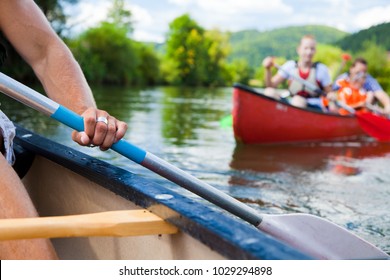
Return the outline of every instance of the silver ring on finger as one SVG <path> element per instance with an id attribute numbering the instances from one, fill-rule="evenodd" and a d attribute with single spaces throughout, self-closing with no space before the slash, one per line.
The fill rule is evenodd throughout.
<path id="1" fill-rule="evenodd" d="M 108 124 L 108 119 L 105 117 L 98 117 L 96 121 L 97 122 L 102 122 L 106 124 L 107 126 Z"/>

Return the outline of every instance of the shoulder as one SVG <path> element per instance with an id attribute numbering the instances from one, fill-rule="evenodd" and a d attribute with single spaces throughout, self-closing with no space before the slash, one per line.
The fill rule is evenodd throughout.
<path id="1" fill-rule="evenodd" d="M 348 73 L 344 73 L 336 77 L 335 81 L 332 87 L 333 90 L 337 90 L 341 87 L 341 83 L 342 85 L 343 81 L 347 81 L 348 79 L 348 75 L 349 77 Z"/>
<path id="2" fill-rule="evenodd" d="M 317 71 L 328 72 L 329 70 L 329 68 L 324 64 L 320 62 L 317 62 L 313 63 L 313 64 Z"/>
<path id="3" fill-rule="evenodd" d="M 294 60 L 290 60 L 286 62 L 280 67 L 284 70 L 280 70 L 279 69 L 278 74 L 285 79 L 289 78 L 289 75 L 286 73 L 291 73 L 297 66 L 296 62 Z"/>
<path id="4" fill-rule="evenodd" d="M 348 77 L 349 76 L 348 73 L 344 73 L 340 74 L 340 75 L 336 77 L 335 81 L 342 80 L 346 80 Z"/>
<path id="5" fill-rule="evenodd" d="M 285 62 L 282 67 L 285 69 L 292 69 L 297 67 L 297 65 L 296 61 L 292 60 L 288 60 L 290 61 Z"/>
<path id="6" fill-rule="evenodd" d="M 327 86 L 331 84 L 331 78 L 329 72 L 329 70 L 327 66 L 323 64 L 318 62 L 315 66 L 316 72 L 316 77 L 318 81 L 320 81 L 323 86 Z"/>
<path id="7" fill-rule="evenodd" d="M 364 88 L 369 91 L 379 91 L 383 90 L 381 86 L 380 85 L 377 80 L 370 75 L 368 74 L 366 78 L 365 85 L 364 83 Z"/>

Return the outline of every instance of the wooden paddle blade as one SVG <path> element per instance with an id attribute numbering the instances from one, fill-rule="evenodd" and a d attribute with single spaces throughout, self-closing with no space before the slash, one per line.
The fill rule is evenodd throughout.
<path id="1" fill-rule="evenodd" d="M 278 238 L 293 247 L 315 258 L 322 259 L 331 259 L 335 260 L 350 259 L 389 259 L 390 256 L 376 247 L 345 229 L 326 220 L 316 216 L 305 214 L 290 214 L 286 215 L 264 215 L 263 220 L 257 228 L 273 236 Z"/>
<path id="2" fill-rule="evenodd" d="M 390 141 L 390 120 L 384 117 L 367 112 L 356 112 L 356 116 L 362 129 L 369 135 L 375 138 L 379 141 Z"/>

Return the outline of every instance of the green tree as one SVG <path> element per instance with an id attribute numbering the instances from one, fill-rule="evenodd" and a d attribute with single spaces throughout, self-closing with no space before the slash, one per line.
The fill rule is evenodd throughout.
<path id="1" fill-rule="evenodd" d="M 161 81 L 160 68 L 160 60 L 153 49 L 151 47 L 141 43 L 137 43 L 137 50 L 138 58 L 140 62 L 137 67 L 137 79 L 136 83 L 142 85 L 155 85 Z"/>
<path id="2" fill-rule="evenodd" d="M 188 16 L 190 15 L 186 14 L 175 19 L 169 26 L 170 28 L 168 33 L 166 57 L 167 63 L 173 68 L 172 72 L 178 75 L 175 77 L 170 76 L 170 81 L 176 84 L 189 85 L 201 85 L 203 79 L 202 75 L 205 74 L 204 68 L 205 66 L 205 59 L 207 59 L 207 51 L 204 45 L 204 29 Z"/>
<path id="3" fill-rule="evenodd" d="M 318 44 L 317 47 L 317 51 L 315 56 L 313 60 L 316 61 L 320 62 L 324 64 L 329 68 L 331 76 L 334 79 L 343 72 L 347 71 L 347 65 L 346 65 L 342 68 L 343 64 L 343 60 L 342 56 L 344 52 L 341 48 L 334 46 L 326 44 Z"/>
<path id="4" fill-rule="evenodd" d="M 205 36 L 206 46 L 208 49 L 208 59 L 207 68 L 206 83 L 209 85 L 214 85 L 216 86 L 221 85 L 225 85 L 227 81 L 226 71 L 227 71 L 226 59 L 231 49 L 229 42 L 229 37 L 227 33 L 223 33 L 218 30 L 212 30 L 210 31 L 206 31 Z"/>
<path id="5" fill-rule="evenodd" d="M 128 38 L 133 31 L 131 16 L 131 11 L 126 9 L 123 0 L 115 0 L 108 14 L 107 20 L 100 23 L 97 27 L 91 28 L 69 43 L 73 52 L 83 68 L 86 77 L 89 81 L 94 83 L 117 84 L 147 85 L 156 84 L 160 78 L 159 71 L 159 59 L 151 47 Z"/>
<path id="6" fill-rule="evenodd" d="M 107 21 L 113 24 L 119 28 L 122 28 L 126 30 L 129 36 L 133 31 L 133 25 L 132 14 L 130 10 L 126 9 L 124 0 L 114 0 L 112 5 L 108 13 L 108 16 Z"/>
<path id="7" fill-rule="evenodd" d="M 64 30 L 66 30 L 66 23 L 68 16 L 65 14 L 64 9 L 64 5 L 69 4 L 76 4 L 80 1 L 78 0 L 35 0 L 35 1 L 39 7 L 40 7 L 50 23 L 56 32 L 61 36 Z"/>
<path id="8" fill-rule="evenodd" d="M 187 13 L 175 19 L 171 24 L 167 37 L 166 50 L 166 55 L 162 67 L 162 71 L 166 81 L 173 84 L 193 86 L 216 85 L 221 85 L 225 83 L 226 75 L 226 65 L 225 61 L 230 49 L 227 35 L 222 33 L 217 30 L 207 31 L 196 23 Z"/>
<path id="9" fill-rule="evenodd" d="M 238 59 L 229 64 L 228 69 L 230 75 L 229 75 L 232 82 L 236 82 L 244 84 L 249 84 L 250 79 L 254 76 L 254 72 L 247 61 L 243 59 Z"/>
<path id="10" fill-rule="evenodd" d="M 390 83 L 389 79 L 390 69 L 390 63 L 386 49 L 383 46 L 379 45 L 372 41 L 366 41 L 362 43 L 363 49 L 355 54 L 356 57 L 361 57 L 365 58 L 368 62 L 368 71 L 371 75 L 375 77 L 384 89 L 390 94 Z"/>
<path id="11" fill-rule="evenodd" d="M 137 50 L 134 42 L 127 37 L 127 30 L 123 28 L 118 28 L 115 24 L 107 22 L 102 22 L 99 26 L 88 30 L 77 39 L 70 44 L 72 50 L 84 71 L 86 78 L 90 81 L 101 83 L 120 84 L 131 84 L 136 82 L 137 72 L 137 67 L 139 64 L 139 58 L 137 55 Z"/>

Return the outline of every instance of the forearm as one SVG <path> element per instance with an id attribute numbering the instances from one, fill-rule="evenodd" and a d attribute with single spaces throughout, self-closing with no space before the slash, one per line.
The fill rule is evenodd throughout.
<path id="1" fill-rule="evenodd" d="M 272 76 L 271 69 L 267 68 L 265 70 L 265 83 L 266 87 L 273 87 L 272 78 Z"/>
<path id="2" fill-rule="evenodd" d="M 84 112 L 87 108 L 96 106 L 91 90 L 78 64 L 73 57 L 69 50 L 60 40 L 53 42 L 47 49 L 47 54 L 44 59 L 33 64 L 32 66 L 36 74 L 50 98 L 80 114 Z"/>
<path id="3" fill-rule="evenodd" d="M 386 112 L 390 112 L 390 97 L 383 91 L 379 91 L 375 92 L 375 97 L 379 100 L 381 104 L 384 108 Z"/>

